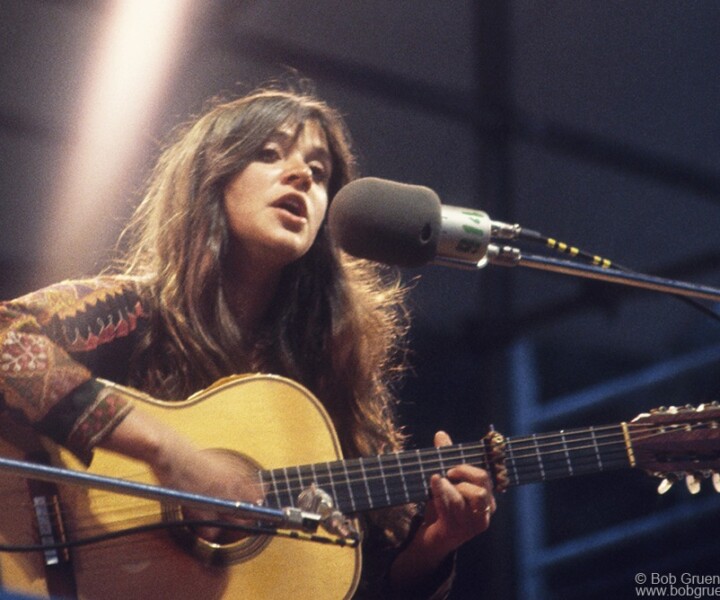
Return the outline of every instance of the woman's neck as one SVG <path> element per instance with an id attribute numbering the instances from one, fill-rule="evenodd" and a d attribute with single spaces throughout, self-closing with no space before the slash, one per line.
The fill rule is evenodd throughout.
<path id="1" fill-rule="evenodd" d="M 278 271 L 259 269 L 250 269 L 245 265 L 237 265 L 225 269 L 223 289 L 229 307 L 242 329 L 249 333 L 256 331 L 266 314 L 275 296 L 281 275 Z"/>

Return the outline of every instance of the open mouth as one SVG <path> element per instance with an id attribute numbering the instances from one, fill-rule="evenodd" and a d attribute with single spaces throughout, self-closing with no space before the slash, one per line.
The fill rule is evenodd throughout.
<path id="1" fill-rule="evenodd" d="M 288 195 L 281 198 L 273 204 L 274 207 L 282 209 L 299 218 L 307 218 L 307 208 L 303 199 L 295 195 Z"/>

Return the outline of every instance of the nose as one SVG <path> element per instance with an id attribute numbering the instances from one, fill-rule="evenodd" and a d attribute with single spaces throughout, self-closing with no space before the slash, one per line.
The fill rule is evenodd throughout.
<path id="1" fill-rule="evenodd" d="M 312 182 L 312 169 L 302 160 L 293 159 L 295 160 L 290 161 L 282 177 L 283 183 L 290 185 L 301 191 L 306 192 L 310 189 Z"/>

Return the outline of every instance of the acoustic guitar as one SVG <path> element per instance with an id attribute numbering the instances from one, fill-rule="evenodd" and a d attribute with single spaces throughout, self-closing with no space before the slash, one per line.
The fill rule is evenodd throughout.
<path id="1" fill-rule="evenodd" d="M 426 499 L 430 476 L 463 462 L 489 470 L 499 491 L 512 486 L 623 468 L 639 468 L 663 477 L 710 476 L 720 492 L 720 409 L 717 405 L 650 411 L 627 423 L 507 438 L 493 430 L 477 442 L 355 459 L 343 460 L 334 427 L 320 402 L 299 384 L 276 375 L 252 375 L 227 378 L 181 402 L 160 402 L 138 395 L 137 406 L 191 438 L 202 448 L 228 452 L 256 466 L 258 479 L 266 491 L 266 507 L 297 507 L 299 495 L 310 490 L 323 490 L 341 513 L 352 517 L 366 511 Z M 76 596 L 88 600 L 155 598 L 191 599 L 348 598 L 356 591 L 361 569 L 360 547 L 330 534 L 253 535 L 227 544 L 211 544 L 196 536 L 191 528 L 176 524 L 183 511 L 166 503 L 68 484 L 47 484 L 0 472 L 0 582 L 3 588 L 41 597 Z M 0 428 L 0 455 L 24 459 L 45 452 L 51 463 L 71 472 L 85 470 L 69 452 L 17 433 L 17 428 Z M 89 471 L 99 475 L 156 485 L 144 464 L 107 451 L 97 450 Z M 112 539 L 66 549 L 53 547 L 31 552 L 4 552 L 12 547 L 63 541 L 80 541 L 105 533 Z"/>

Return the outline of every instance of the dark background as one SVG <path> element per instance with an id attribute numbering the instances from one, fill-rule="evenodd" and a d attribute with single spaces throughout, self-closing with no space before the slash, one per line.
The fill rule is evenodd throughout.
<path id="1" fill-rule="evenodd" d="M 144 120 L 128 161 L 111 142 L 79 176 L 90 181 L 103 166 L 120 170 L 90 193 L 62 193 L 62 182 L 73 151 L 112 3 L 87 0 L 0 0 L 0 298 L 10 298 L 61 278 L 96 272 L 137 200 L 137 192 L 170 128 L 200 111 L 205 100 L 219 93 L 240 94 L 294 69 L 313 80 L 319 94 L 347 116 L 364 174 L 433 186 L 445 203 L 485 209 L 494 219 L 515 222 L 646 272 L 720 287 L 720 47 L 720 5 L 713 1 L 627 1 L 313 0 L 196 2 L 178 37 L 179 43 L 157 94 L 140 107 Z M 413 372 L 402 390 L 403 415 L 414 445 L 427 446 L 435 429 L 445 428 L 462 442 L 483 436 L 490 423 L 507 435 L 621 421 L 655 406 L 694 404 L 720 397 L 720 324 L 672 297 L 530 270 L 492 267 L 473 273 L 431 266 L 403 273 L 414 285 Z M 679 484 L 662 498 L 655 494 L 656 480 L 627 471 L 512 489 L 503 496 L 491 531 L 461 550 L 455 598 L 635 598 L 635 573 L 720 575 L 720 503 L 709 484 L 694 498 Z M 127 101 L 122 90 L 112 100 Z"/>

